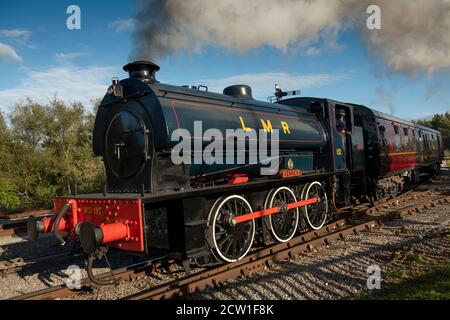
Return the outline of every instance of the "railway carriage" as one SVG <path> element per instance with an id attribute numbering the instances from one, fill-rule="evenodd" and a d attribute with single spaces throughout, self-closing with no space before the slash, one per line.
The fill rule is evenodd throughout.
<path id="1" fill-rule="evenodd" d="M 372 188 L 375 192 L 377 198 L 390 195 L 394 195 L 401 191 L 406 184 L 418 182 L 421 178 L 430 176 L 438 172 L 443 158 L 442 138 L 440 132 L 426 127 L 420 126 L 412 122 L 400 119 L 374 110 L 369 110 L 373 114 L 371 126 L 377 128 L 378 150 L 369 156 L 373 157 L 376 161 L 369 172 L 371 172 Z M 354 105 L 354 109 L 363 109 L 368 110 L 368 108 L 362 106 Z"/>
<path id="2" fill-rule="evenodd" d="M 30 216 L 28 227 L 30 237 L 36 239 L 39 233 L 53 232 L 62 245 L 71 240 L 79 242 L 91 261 L 102 254 L 102 249 L 108 246 L 147 255 L 162 251 L 171 253 L 178 259 L 203 265 L 241 260 L 254 245 L 265 245 L 270 242 L 288 242 L 299 230 L 320 229 L 333 214 L 358 201 L 369 201 L 388 193 L 399 192 L 405 183 L 417 180 L 421 174 L 434 172 L 442 159 L 442 144 L 439 132 L 379 113 L 363 106 L 316 98 L 294 98 L 268 103 L 254 100 L 249 86 L 239 85 L 226 88 L 222 94 L 208 92 L 206 87 L 179 87 L 159 83 L 155 76 L 158 66 L 150 62 L 133 62 L 124 67 L 130 78 L 122 80 L 114 79 L 97 113 L 93 137 L 94 153 L 104 159 L 107 182 L 103 193 L 60 197 L 54 200 L 55 216 L 38 220 Z M 244 149 L 233 147 L 232 161 L 241 155 L 245 162 L 207 163 L 203 160 L 195 161 L 199 151 L 204 154 L 212 140 L 223 140 L 223 146 L 231 140 Z M 191 144 L 200 148 L 182 155 L 192 159 L 191 163 L 173 163 L 173 153 L 178 144 L 173 132 L 178 132 L 178 138 L 191 138 Z M 274 169 L 257 154 L 255 162 L 250 162 L 252 140 L 268 149 L 268 154 L 277 151 L 278 166 Z M 200 120 L 203 131 L 214 129 L 222 134 L 222 138 L 206 139 L 196 131 Z M 230 128 L 250 135 L 244 139 L 227 133 Z M 229 149 L 216 149 L 213 153 L 228 156 Z M 269 142 L 276 142 L 276 151 Z"/>

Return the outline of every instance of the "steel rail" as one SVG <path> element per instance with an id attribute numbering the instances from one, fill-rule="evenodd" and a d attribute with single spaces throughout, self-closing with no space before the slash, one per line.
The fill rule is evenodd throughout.
<path id="1" fill-rule="evenodd" d="M 328 224 L 321 229 L 309 231 L 298 236 L 285 243 L 278 243 L 265 248 L 258 249 L 240 261 L 199 272 L 182 278 L 124 298 L 134 300 L 145 299 L 166 299 L 185 296 L 198 291 L 218 285 L 236 277 L 251 275 L 282 259 L 290 258 L 299 253 L 310 251 L 338 240 L 344 240 L 347 236 L 361 232 L 371 230 L 375 227 L 381 226 L 384 220 L 401 217 L 417 213 L 421 210 L 444 204 L 450 203 L 450 195 L 443 196 L 415 205 L 399 208 L 399 202 L 422 198 L 433 193 L 429 191 L 418 193 L 410 192 L 384 202 L 374 207 L 357 211 L 361 216 L 355 219 L 351 212 L 348 216 Z M 85 292 L 93 286 L 87 278 L 81 281 L 82 289 L 75 291 L 67 288 L 64 284 L 15 297 L 11 300 L 39 300 L 58 299 L 63 297 L 72 296 Z M 153 259 L 133 265 L 114 270 L 110 273 L 98 275 L 98 279 L 105 279 L 112 276 L 117 279 L 129 280 L 141 274 L 156 271 L 169 256 Z M 388 206 L 392 206 L 394 210 L 378 216 L 362 215 L 364 212 L 368 213 L 369 209 Z"/>
<path id="2" fill-rule="evenodd" d="M 76 290 L 70 289 L 66 284 L 62 284 L 24 294 L 8 299 L 9 300 L 54 300 L 69 296 L 83 293 L 92 288 L 93 284 L 87 279 L 83 279 L 80 284 L 80 289 Z M 168 257 L 164 256 L 151 259 L 131 265 L 116 269 L 111 272 L 104 273 L 97 276 L 98 279 L 106 279 L 112 276 L 114 279 L 129 280 L 138 275 L 155 270 L 160 267 L 160 262 Z"/>
<path id="3" fill-rule="evenodd" d="M 145 300 L 170 299 L 183 297 L 205 289 L 212 288 L 237 277 L 242 276 L 249 276 L 261 271 L 265 268 L 270 266 L 280 260 L 291 258 L 295 255 L 304 252 L 311 251 L 315 248 L 328 245 L 337 240 L 344 240 L 349 235 L 371 230 L 382 225 L 383 218 L 390 219 L 394 217 L 398 217 L 402 218 L 407 215 L 411 215 L 419 212 L 424 209 L 429 209 L 443 204 L 450 203 L 450 196 L 441 196 L 417 205 L 413 205 L 400 209 L 377 218 L 366 216 L 362 219 L 370 219 L 367 221 L 362 221 L 349 226 L 350 220 L 344 218 L 329 226 L 316 232 L 309 232 L 302 236 L 297 237 L 286 243 L 277 244 L 273 246 L 260 250 L 246 257 L 240 261 L 177 280 L 129 296 L 123 299 L 132 300 Z M 312 235 L 316 238 L 305 240 Z M 336 231 L 330 231 L 330 226 L 332 230 L 338 228 Z M 427 196 L 432 192 L 426 192 Z M 408 195 L 414 197 L 414 193 Z M 393 200 L 392 205 L 397 204 Z"/>
<path id="4" fill-rule="evenodd" d="M 27 234 L 27 216 L 22 216 L 15 219 L 0 219 L 0 237 L 9 236 L 22 236 Z M 48 217 L 54 214 L 47 211 L 43 211 L 36 217 L 39 218 Z M 28 216 L 34 213 L 29 211 Z"/>
<path id="5" fill-rule="evenodd" d="M 319 236 L 308 241 L 304 241 L 304 236 L 297 237 L 287 243 L 280 243 L 267 248 L 261 249 L 254 253 L 249 255 L 240 261 L 209 270 L 168 283 L 149 290 L 145 290 L 125 298 L 127 300 L 145 300 L 168 299 L 183 297 L 205 289 L 212 288 L 237 277 L 242 276 L 250 276 L 281 260 L 291 258 L 295 255 L 304 252 L 311 251 L 315 248 L 330 244 L 337 240 L 343 240 L 349 235 L 372 229 L 381 224 L 376 220 L 371 220 L 354 225 L 348 226 L 333 232 Z"/>

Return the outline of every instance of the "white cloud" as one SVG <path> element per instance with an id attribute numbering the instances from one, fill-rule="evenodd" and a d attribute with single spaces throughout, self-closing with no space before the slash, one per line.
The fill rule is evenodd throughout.
<path id="1" fill-rule="evenodd" d="M 84 55 L 85 55 L 85 53 L 79 52 L 73 52 L 69 53 L 56 53 L 56 60 L 61 63 L 66 63 L 70 61 L 71 60 L 76 59 Z"/>
<path id="2" fill-rule="evenodd" d="M 0 42 L 0 61 L 13 61 L 20 62 L 23 60 L 22 59 L 16 52 L 13 48 L 7 45 Z"/>
<path id="3" fill-rule="evenodd" d="M 406 116 L 404 117 L 405 119 L 417 121 L 418 120 L 431 120 L 435 114 L 444 114 L 449 111 L 441 109 L 439 110 L 427 112 L 419 112 L 413 116 Z"/>
<path id="4" fill-rule="evenodd" d="M 15 103 L 28 98 L 40 103 L 47 103 L 52 97 L 56 95 L 67 103 L 78 101 L 82 102 L 87 107 L 91 106 L 90 99 L 102 98 L 105 94 L 110 81 L 111 77 L 120 74 L 120 69 L 113 67 L 97 67 L 92 67 L 81 68 L 67 67 L 54 67 L 44 71 L 29 71 L 26 77 L 16 88 L 0 90 L 0 109 L 7 110 Z"/>
<path id="5" fill-rule="evenodd" d="M 67 102 L 81 101 L 86 107 L 91 107 L 91 99 L 103 97 L 113 76 L 119 76 L 122 72 L 120 68 L 114 67 L 97 67 L 97 66 L 81 68 L 69 66 L 53 67 L 43 71 L 27 70 L 26 78 L 16 87 L 11 89 L 0 90 L 0 109 L 7 110 L 16 103 L 27 98 L 40 103 L 46 103 L 55 95 Z M 306 75 L 278 72 L 267 72 L 269 73 L 243 74 L 221 79 L 213 79 L 201 80 L 200 84 L 208 85 L 211 92 L 221 92 L 227 86 L 242 83 L 247 84 L 252 87 L 255 98 L 264 99 L 271 94 L 275 83 L 279 84 L 284 90 L 293 90 L 326 85 L 338 81 L 349 79 L 350 75 L 346 74 L 324 74 Z"/>
<path id="6" fill-rule="evenodd" d="M 114 21 L 109 24 L 109 28 L 113 29 L 117 32 L 128 31 L 134 29 L 135 25 L 135 19 L 131 18 L 129 19 L 121 19 Z"/>
<path id="7" fill-rule="evenodd" d="M 333 82 L 350 79 L 350 74 L 322 74 L 304 75 L 282 72 L 269 72 L 267 73 L 245 74 L 219 79 L 210 79 L 200 80 L 199 83 L 207 85 L 210 91 L 215 92 L 222 92 L 225 87 L 237 84 L 247 84 L 252 88 L 253 96 L 256 98 L 264 100 L 274 92 L 274 85 L 279 84 L 282 89 L 287 91 L 327 85 Z"/>
<path id="8" fill-rule="evenodd" d="M 20 29 L 0 29 L 0 36 L 6 37 L 9 38 L 20 38 L 27 39 L 31 35 L 31 31 L 30 30 Z"/>
<path id="9" fill-rule="evenodd" d="M 315 56 L 321 53 L 320 49 L 319 49 L 315 47 L 311 47 L 307 49 L 305 53 L 306 56 Z"/>

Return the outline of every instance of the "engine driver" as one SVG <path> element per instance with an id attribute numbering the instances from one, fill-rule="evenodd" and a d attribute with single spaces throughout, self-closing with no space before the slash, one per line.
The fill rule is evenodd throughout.
<path id="1" fill-rule="evenodd" d="M 348 131 L 347 130 L 346 113 L 344 109 L 338 108 L 340 109 L 336 109 L 336 128 L 339 133 L 343 135 L 349 135 L 352 134 Z"/>

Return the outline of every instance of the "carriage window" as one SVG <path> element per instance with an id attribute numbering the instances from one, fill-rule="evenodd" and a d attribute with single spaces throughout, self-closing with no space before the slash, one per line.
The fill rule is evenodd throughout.
<path id="1" fill-rule="evenodd" d="M 384 126 L 379 126 L 380 139 L 381 139 L 382 148 L 386 148 L 387 146 L 387 142 L 385 137 L 385 133 L 386 129 Z"/>
<path id="2" fill-rule="evenodd" d="M 412 130 L 412 134 L 414 138 L 416 134 L 415 130 Z"/>
<path id="3" fill-rule="evenodd" d="M 405 145 L 408 149 L 410 146 L 410 138 L 408 133 L 409 129 L 408 128 L 404 128 L 404 132 L 405 138 L 404 143 L 405 141 Z"/>
<path id="4" fill-rule="evenodd" d="M 380 137 L 383 139 L 385 139 L 385 127 L 383 126 L 379 126 Z"/>
<path id="5" fill-rule="evenodd" d="M 401 138 L 399 133 L 400 131 L 399 132 L 399 128 L 398 126 L 394 126 L 395 138 L 395 145 L 397 150 L 400 151 L 402 146 L 401 143 Z"/>

